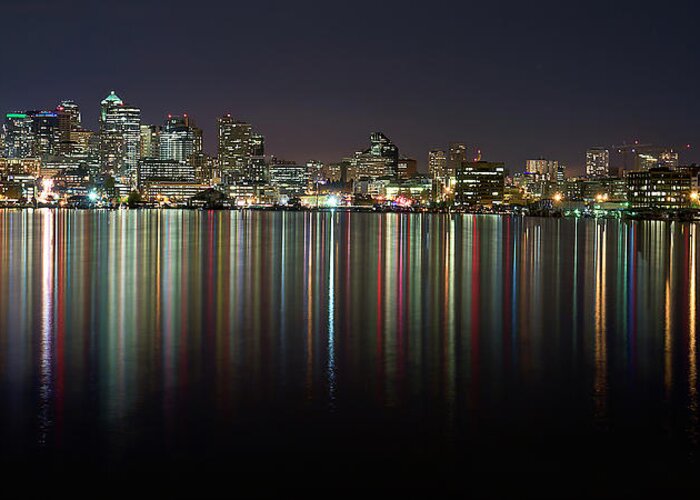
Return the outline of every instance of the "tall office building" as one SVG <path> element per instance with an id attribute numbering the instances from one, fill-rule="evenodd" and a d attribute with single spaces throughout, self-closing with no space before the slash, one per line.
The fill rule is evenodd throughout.
<path id="1" fill-rule="evenodd" d="M 609 158 L 610 160 L 609 150 L 602 148 L 592 148 L 587 151 L 586 158 L 586 175 L 590 178 L 603 178 L 609 176 Z"/>
<path id="2" fill-rule="evenodd" d="M 243 175 L 249 158 L 252 154 L 251 148 L 252 128 L 251 124 L 235 120 L 230 115 L 226 115 L 218 119 L 218 144 L 219 166 L 222 172 L 230 175 L 239 176 Z"/>
<path id="3" fill-rule="evenodd" d="M 264 156 L 265 152 L 265 143 L 264 136 L 260 134 L 252 133 L 250 140 L 250 156 Z"/>
<path id="4" fill-rule="evenodd" d="M 100 159 L 103 170 L 119 176 L 133 185 L 137 182 L 138 163 L 141 152 L 140 144 L 141 134 L 140 109 L 126 104 L 112 91 L 101 103 L 100 120 Z"/>
<path id="5" fill-rule="evenodd" d="M 3 156 L 12 159 L 28 158 L 33 156 L 33 143 L 32 118 L 26 113 L 21 113 L 7 113 L 3 129 L 4 142 L 3 147 Z"/>
<path id="6" fill-rule="evenodd" d="M 61 154 L 61 135 L 59 113 L 52 111 L 28 111 L 19 113 L 8 113 L 3 126 L 4 134 L 4 155 L 8 158 L 25 158 L 32 157 L 41 158 Z M 65 137 L 66 143 L 69 138 Z"/>
<path id="7" fill-rule="evenodd" d="M 447 171 L 447 157 L 444 150 L 435 149 L 428 152 L 428 168 L 429 176 L 434 180 L 445 178 Z"/>
<path id="8" fill-rule="evenodd" d="M 160 140 L 161 126 L 155 125 L 140 125 L 140 132 L 141 139 L 140 146 L 140 155 L 141 159 L 150 158 L 160 158 Z"/>
<path id="9" fill-rule="evenodd" d="M 186 162 L 195 154 L 197 148 L 201 149 L 201 134 L 197 134 L 190 125 L 190 120 L 187 115 L 179 116 L 171 116 L 169 117 L 160 133 L 159 148 L 159 157 L 163 160 L 172 160 Z"/>
<path id="10" fill-rule="evenodd" d="M 358 151 L 351 157 L 344 159 L 346 166 L 344 180 L 346 182 L 364 179 L 391 178 L 397 178 L 398 174 L 399 152 L 398 148 L 381 132 L 375 132 L 370 135 L 370 147 L 362 151 Z"/>
<path id="11" fill-rule="evenodd" d="M 80 128 L 81 117 L 78 105 L 72 101 L 63 101 L 54 109 L 58 119 L 58 124 L 59 144 L 57 149 L 57 153 L 63 155 L 71 155 L 73 151 L 71 140 L 71 130 Z"/>
<path id="12" fill-rule="evenodd" d="M 216 159 L 202 152 L 194 153 L 190 160 L 190 163 L 193 167 L 196 180 L 203 183 L 210 183 L 214 177 L 218 176 L 216 165 Z"/>
<path id="13" fill-rule="evenodd" d="M 541 176 L 540 178 L 549 181 L 557 181 L 559 174 L 559 162 L 555 160 L 551 160 L 540 158 L 541 159 L 530 160 L 526 160 L 526 171 Z"/>
<path id="14" fill-rule="evenodd" d="M 268 180 L 268 165 L 265 157 L 264 136 L 255 133 L 251 133 L 249 153 L 244 170 L 244 177 L 248 180 L 256 182 L 264 182 Z"/>
<path id="15" fill-rule="evenodd" d="M 63 113 L 67 116 L 70 130 L 76 129 L 80 129 L 82 125 L 81 122 L 81 113 L 78 104 L 71 100 L 62 100 L 56 109 L 59 112 Z"/>
<path id="16" fill-rule="evenodd" d="M 449 145 L 449 154 L 447 164 L 447 168 L 446 177 L 451 178 L 455 178 L 457 172 L 461 167 L 462 162 L 467 161 L 467 149 L 465 144 L 460 142 L 451 142 Z"/>
<path id="17" fill-rule="evenodd" d="M 42 157 L 58 155 L 62 152 L 61 143 L 64 138 L 67 142 L 68 138 L 65 134 L 67 131 L 66 127 L 61 128 L 61 120 L 60 113 L 53 111 L 34 111 L 29 113 L 32 119 L 32 128 L 34 144 L 34 150 L 33 155 L 36 157 Z"/>
<path id="18" fill-rule="evenodd" d="M 71 130 L 69 136 L 70 150 L 68 155 L 89 155 L 90 151 L 90 143 L 94 134 L 92 131 L 79 128 Z"/>
<path id="19" fill-rule="evenodd" d="M 384 158 L 387 171 L 394 177 L 398 176 L 399 151 L 397 146 L 392 143 L 382 132 L 376 132 L 371 134 L 370 139 L 370 150 L 367 152 L 376 158 Z"/>

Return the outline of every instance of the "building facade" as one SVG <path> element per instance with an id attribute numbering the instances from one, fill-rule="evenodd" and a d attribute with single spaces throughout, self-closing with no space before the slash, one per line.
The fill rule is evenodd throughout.
<path id="1" fill-rule="evenodd" d="M 505 169 L 503 163 L 480 161 L 469 162 L 465 161 L 461 165 L 456 174 L 454 205 L 459 208 L 464 208 L 478 206 L 492 206 L 503 202 L 505 179 Z"/>
<path id="2" fill-rule="evenodd" d="M 121 177 L 125 181 L 135 185 L 137 181 L 138 162 L 141 154 L 141 113 L 139 108 L 127 105 L 113 91 L 101 102 L 100 121 L 100 159 L 103 172 L 109 173 Z"/>
<path id="3" fill-rule="evenodd" d="M 690 194 L 692 185 L 691 174 L 685 170 L 677 170 L 661 167 L 641 171 L 629 172 L 627 176 L 628 199 L 631 209 L 653 209 L 672 210 L 685 208 L 690 205 Z"/>
<path id="4" fill-rule="evenodd" d="M 587 151 L 586 156 L 586 175 L 590 178 L 603 178 L 609 176 L 610 160 L 610 155 L 609 150 L 602 148 L 592 148 Z"/>

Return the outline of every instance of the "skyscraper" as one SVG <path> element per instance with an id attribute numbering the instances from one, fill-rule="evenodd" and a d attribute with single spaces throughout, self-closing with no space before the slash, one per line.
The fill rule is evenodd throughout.
<path id="1" fill-rule="evenodd" d="M 264 136 L 260 134 L 252 133 L 250 141 L 250 152 L 251 156 L 264 156 L 265 152 L 265 143 Z"/>
<path id="2" fill-rule="evenodd" d="M 32 118 L 33 148 L 33 156 L 38 157 L 43 157 L 57 155 L 61 153 L 61 141 L 62 137 L 61 124 L 59 113 L 52 111 L 33 111 L 28 113 Z"/>
<path id="3" fill-rule="evenodd" d="M 434 180 L 441 180 L 446 177 L 447 167 L 447 157 L 444 150 L 434 149 L 428 152 L 428 170 L 430 177 Z"/>
<path id="4" fill-rule="evenodd" d="M 132 185 L 136 185 L 137 177 L 138 161 L 141 153 L 140 142 L 141 137 L 140 124 L 140 108 L 126 105 L 113 91 L 101 102 L 100 123 L 100 158 L 103 170 L 121 177 Z"/>
<path id="5" fill-rule="evenodd" d="M 551 160 L 540 158 L 541 159 L 526 160 L 526 171 L 530 173 L 538 174 L 541 180 L 555 181 L 558 180 L 559 174 L 559 162 L 555 160 Z"/>
<path id="6" fill-rule="evenodd" d="M 253 155 L 251 149 L 252 128 L 251 124 L 235 120 L 229 114 L 219 118 L 218 125 L 218 146 L 219 164 L 222 174 L 226 174 L 236 176 L 243 176 L 249 157 Z"/>
<path id="7" fill-rule="evenodd" d="M 371 134 L 370 139 L 370 150 L 368 151 L 374 158 L 384 158 L 387 171 L 391 176 L 396 177 L 398 176 L 398 170 L 399 152 L 398 147 L 391 142 L 382 132 L 376 132 Z"/>
<path id="8" fill-rule="evenodd" d="M 4 141 L 3 156 L 12 159 L 28 158 L 32 156 L 33 152 L 33 143 L 32 118 L 26 113 L 7 113 L 3 129 Z"/>
<path id="9" fill-rule="evenodd" d="M 188 115 L 178 116 L 174 116 L 170 115 L 160 133 L 159 148 L 159 157 L 163 160 L 172 160 L 184 162 L 189 160 L 195 152 L 197 141 L 197 145 L 201 150 L 201 140 L 190 125 L 190 121 Z"/>
<path id="10" fill-rule="evenodd" d="M 268 178 L 268 165 L 264 155 L 265 153 L 264 136 L 252 132 L 250 140 L 250 155 L 247 159 L 244 173 L 244 177 L 248 180 L 256 182 L 265 182 Z"/>
<path id="11" fill-rule="evenodd" d="M 449 153 L 447 167 L 446 177 L 454 179 L 457 172 L 461 167 L 462 162 L 467 161 L 467 149 L 465 144 L 460 142 L 449 142 Z"/>
<path id="12" fill-rule="evenodd" d="M 592 148 L 587 151 L 586 158 L 586 175 L 590 178 L 600 178 L 607 177 L 609 172 L 609 150 L 602 148 Z"/>
<path id="13" fill-rule="evenodd" d="M 160 158 L 160 140 L 161 126 L 155 125 L 140 125 L 140 132 L 141 139 L 140 146 L 140 155 L 141 159 L 150 158 Z"/>
<path id="14" fill-rule="evenodd" d="M 71 100 L 64 100 L 57 106 L 56 110 L 63 113 L 67 116 L 70 130 L 77 129 L 81 128 L 81 116 L 80 109 L 77 103 Z"/>

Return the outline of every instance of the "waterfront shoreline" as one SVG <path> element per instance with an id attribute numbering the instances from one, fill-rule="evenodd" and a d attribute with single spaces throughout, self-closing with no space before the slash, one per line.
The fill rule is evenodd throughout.
<path id="1" fill-rule="evenodd" d="M 529 213 L 525 210 L 510 212 L 473 211 L 465 210 L 397 209 L 380 208 L 360 206 L 356 207 L 312 207 L 292 208 L 260 206 L 242 207 L 199 207 L 177 206 L 95 207 L 91 208 L 83 207 L 37 206 L 0 206 L 0 210 L 15 211 L 27 211 L 44 209 L 66 211 L 142 211 L 149 210 L 206 212 L 275 212 L 298 213 L 304 212 L 317 213 L 336 213 L 340 212 L 382 214 L 426 214 L 459 215 L 473 215 L 560 219 L 594 219 L 617 220 L 641 220 L 660 221 L 693 222 L 700 221 L 700 209 L 688 209 L 677 211 L 616 211 L 603 214 L 591 214 L 565 215 L 560 212 L 542 213 Z"/>

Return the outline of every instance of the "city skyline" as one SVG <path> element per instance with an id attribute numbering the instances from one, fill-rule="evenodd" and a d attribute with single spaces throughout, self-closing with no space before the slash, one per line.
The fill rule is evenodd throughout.
<path id="1" fill-rule="evenodd" d="M 700 498 L 700 194 L 699 3 L 687 1 L 451 1 L 123 0 L 2 0 L 0 105 L 0 457 L 8 490 L 122 498 L 128 493 L 172 498 L 337 496 L 378 495 L 435 498 Z"/>
<path id="2" fill-rule="evenodd" d="M 449 141 L 462 141 L 487 153 L 488 158 L 516 169 L 532 158 L 554 158 L 582 174 L 587 148 L 640 141 L 675 147 L 696 142 L 700 107 L 691 85 L 699 71 L 691 58 L 697 45 L 690 22 L 698 8 L 690 3 L 677 3 L 663 8 L 625 3 L 573 14 L 559 5 L 499 6 L 437 4 L 427 7 L 371 5 L 339 6 L 312 6 L 307 3 L 227 6 L 207 1 L 197 9 L 179 9 L 185 2 L 174 2 L 166 14 L 155 2 L 121 3 L 117 9 L 81 2 L 33 2 L 4 5 L 5 20 L 12 25 L 51 23 L 60 18 L 66 35 L 46 49 L 48 33 L 39 30 L 22 46 L 1 49 L 6 66 L 13 68 L 0 83 L 0 107 L 4 110 L 46 106 L 71 97 L 87 108 L 104 97 L 104 91 L 115 88 L 143 110 L 143 123 L 160 123 L 165 115 L 189 112 L 205 130 L 205 151 L 214 152 L 216 118 L 225 112 L 255 124 L 268 138 L 268 149 L 285 158 L 331 161 L 361 144 L 367 130 L 383 130 L 426 170 L 427 152 Z M 97 115 L 87 111 L 83 117 L 88 128 L 97 128 Z M 157 50 L 158 58 L 133 57 L 138 50 Z M 697 152 L 690 150 L 686 162 L 698 162 Z M 265 37 L 251 35 L 263 22 Z M 260 22 L 233 23 L 239 17 Z M 386 19 L 386 25 L 376 24 L 371 19 Z M 83 44 L 92 36 L 100 43 Z"/>
<path id="3" fill-rule="evenodd" d="M 520 164 L 503 163 L 510 172 L 538 172 L 538 168 L 532 169 L 528 167 L 534 162 L 547 161 L 560 164 L 566 168 L 569 174 L 576 176 L 590 175 L 588 168 L 590 150 L 606 150 L 613 155 L 629 148 L 632 152 L 637 145 L 672 151 L 681 155 L 681 163 L 688 165 L 696 163 L 693 147 L 690 143 L 681 143 L 677 141 L 671 146 L 636 140 L 631 142 L 622 141 L 617 144 L 603 144 L 583 146 L 578 155 L 581 159 L 580 164 L 570 164 L 546 155 L 527 155 Z M 184 119 L 199 131 L 200 150 L 212 157 L 219 157 L 218 130 L 222 120 L 229 120 L 255 129 L 253 136 L 261 138 L 265 144 L 274 143 L 254 121 L 228 112 L 220 113 L 215 120 L 216 128 L 209 134 L 205 132 L 211 128 L 197 119 L 197 114 L 186 111 L 180 112 L 169 112 L 158 120 L 150 122 L 144 119 L 144 108 L 129 101 L 128 104 L 139 110 L 140 122 L 141 126 L 167 129 L 172 119 Z M 416 160 L 418 171 L 422 174 L 431 174 L 430 161 L 432 152 L 441 150 L 448 154 L 454 144 L 463 148 L 461 160 L 477 160 L 484 156 L 490 160 L 495 160 L 499 158 L 497 154 L 483 150 L 478 145 L 455 140 L 446 140 L 418 154 L 405 154 L 405 152 L 415 150 L 411 146 L 402 145 L 402 157 Z M 91 116 L 80 101 L 72 98 L 59 99 L 57 104 L 42 107 L 36 106 L 1 111 L 3 116 L 9 117 L 18 113 L 50 113 L 68 103 L 76 108 L 82 129 L 94 132 L 100 132 L 104 111 L 104 106 L 111 98 L 118 99 L 121 91 L 110 90 L 102 100 L 96 115 L 95 126 L 91 127 L 86 117 Z M 266 154 L 279 159 L 299 162 L 318 161 L 329 164 L 340 162 L 361 149 L 361 142 L 348 138 L 347 143 L 356 142 L 358 146 L 351 146 L 330 159 L 325 159 L 312 153 L 304 157 L 289 157 L 274 151 Z M 610 168 L 630 168 L 620 163 L 621 159 L 616 162 L 607 159 Z M 366 138 L 367 134 L 366 129 L 361 137 Z M 65 110 L 65 114 L 70 114 L 71 110 Z M 184 161 L 185 157 L 176 159 Z"/>

